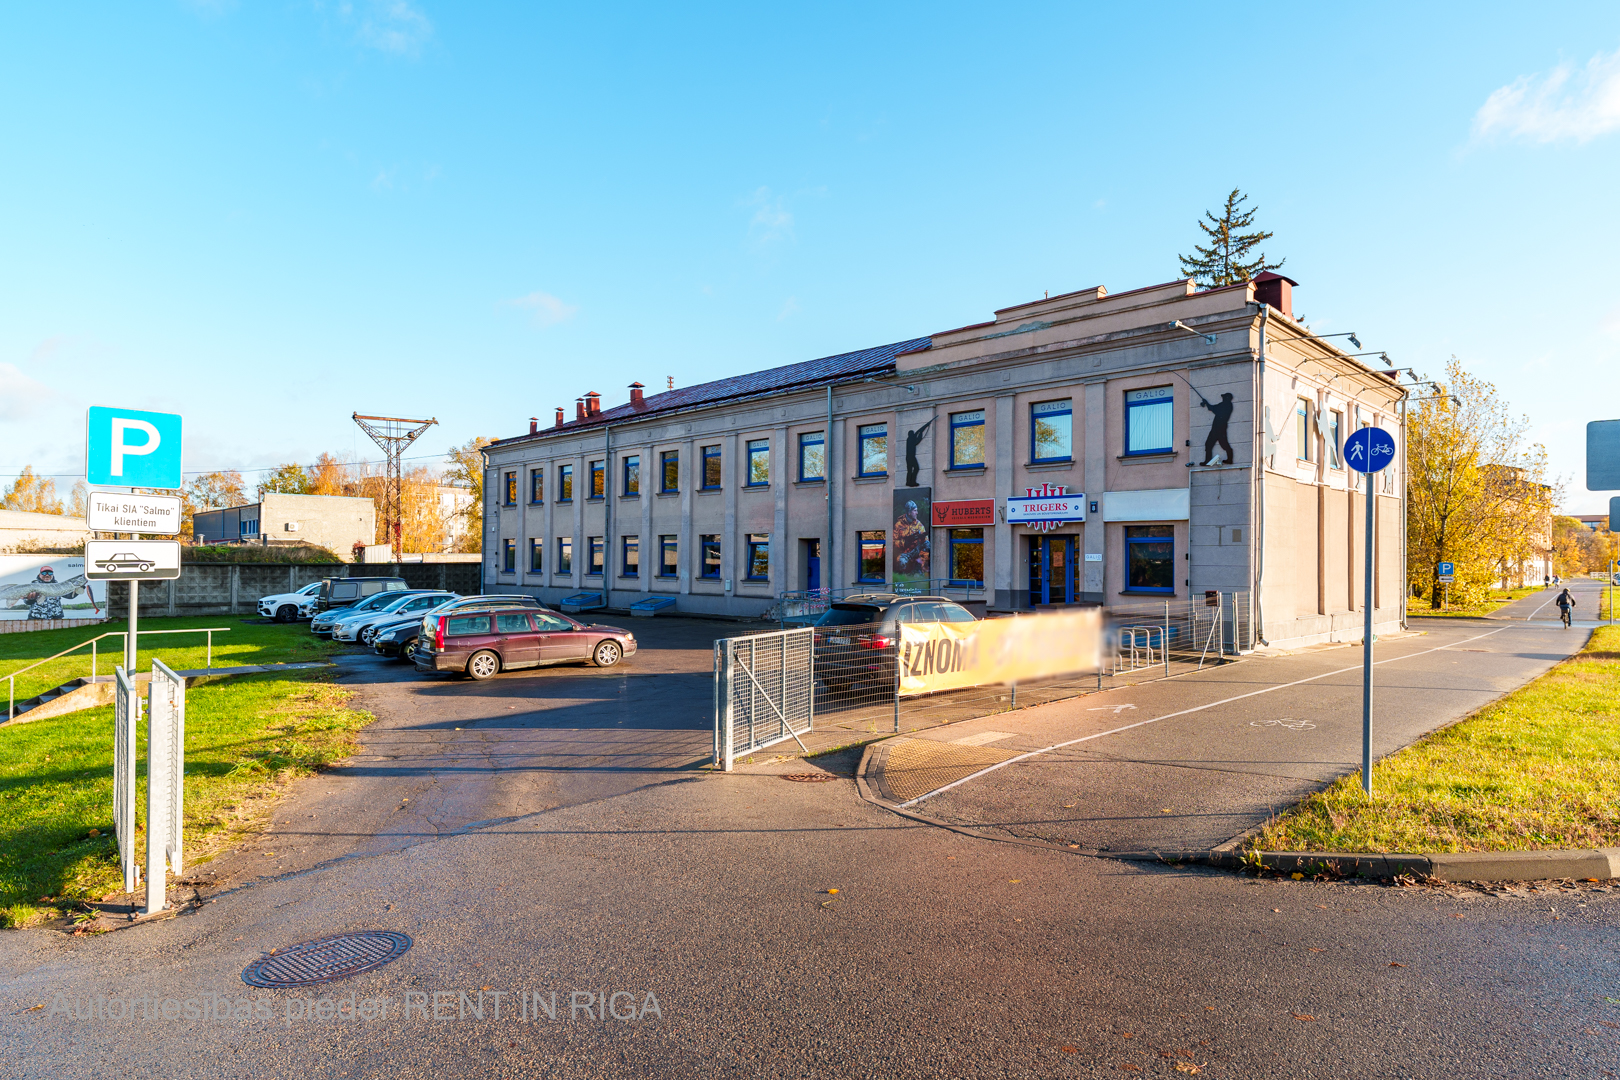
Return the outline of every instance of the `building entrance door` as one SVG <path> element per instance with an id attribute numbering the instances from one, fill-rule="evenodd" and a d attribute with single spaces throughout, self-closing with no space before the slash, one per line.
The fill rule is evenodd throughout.
<path id="1" fill-rule="evenodd" d="M 806 589 L 813 592 L 821 588 L 820 557 L 820 539 L 806 539 L 802 542 L 804 547 L 806 562 Z"/>
<path id="2" fill-rule="evenodd" d="M 1030 536 L 1029 541 L 1029 593 L 1032 606 L 1075 603 L 1076 598 L 1074 566 L 1075 560 L 1075 536 Z"/>

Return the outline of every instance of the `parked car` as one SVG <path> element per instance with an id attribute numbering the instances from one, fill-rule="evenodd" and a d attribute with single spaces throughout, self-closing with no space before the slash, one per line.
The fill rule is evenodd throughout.
<path id="1" fill-rule="evenodd" d="M 379 654 L 410 662 L 426 616 L 432 616 L 453 611 L 490 610 L 517 608 L 540 608 L 539 600 L 525 594 L 506 595 L 481 595 L 456 599 L 427 612 L 406 617 L 392 617 L 388 620 L 377 623 L 363 631 L 362 641 L 371 645 Z"/>
<path id="2" fill-rule="evenodd" d="M 371 577 L 325 578 L 317 595 L 315 609 L 319 612 L 353 605 L 361 600 L 381 592 L 406 590 L 410 587 L 402 577 Z"/>
<path id="3" fill-rule="evenodd" d="M 529 611 L 509 609 L 442 613 L 424 619 L 413 659 L 418 671 L 464 673 L 477 681 L 487 679 L 504 670 L 567 663 L 586 663 L 609 668 L 637 651 L 633 633 L 618 627 L 582 623 L 547 609 Z"/>
<path id="4" fill-rule="evenodd" d="M 273 594 L 260 598 L 257 603 L 258 612 L 265 617 L 274 619 L 278 622 L 291 622 L 301 618 L 309 618 L 313 613 L 313 605 L 323 582 L 315 581 L 293 592 Z"/>
<path id="5" fill-rule="evenodd" d="M 384 593 L 379 595 L 390 598 L 375 607 L 364 611 L 353 608 L 345 609 L 332 625 L 332 639 L 338 641 L 358 641 L 362 631 L 382 621 L 409 614 L 419 617 L 428 610 L 437 608 L 449 601 L 459 598 L 459 594 L 446 591 L 436 590 L 426 592 Z"/>
<path id="6" fill-rule="evenodd" d="M 311 632 L 319 636 L 330 636 L 339 620 L 361 613 L 378 611 L 401 595 L 410 595 L 410 590 L 376 592 L 350 605 L 324 610 L 313 616 L 310 626 Z"/>
<path id="7" fill-rule="evenodd" d="M 827 687 L 841 691 L 859 683 L 891 683 L 897 674 L 899 625 L 943 622 L 964 623 L 980 621 L 969 609 L 942 596 L 906 596 L 890 593 L 856 594 L 833 602 L 816 622 L 816 674 Z"/>

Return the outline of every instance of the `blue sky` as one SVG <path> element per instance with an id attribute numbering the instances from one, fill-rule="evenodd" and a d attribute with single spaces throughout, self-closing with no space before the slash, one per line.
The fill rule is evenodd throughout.
<path id="1" fill-rule="evenodd" d="M 1584 492 L 1584 422 L 1620 416 L 1620 300 L 1613 273 L 1620 242 L 1620 15 L 1612 5 L 1370 5 L 1353 11 L 1192 6 L 885 6 L 473 5 L 414 0 L 11 6 L 0 26 L 0 253 L 0 471 L 80 472 L 84 407 L 109 403 L 185 414 L 187 469 L 258 469 L 331 451 L 372 455 L 350 412 L 437 416 L 421 456 L 476 435 L 509 436 L 591 389 L 618 404 L 632 380 L 660 389 L 954 328 L 1042 294 L 1104 284 L 1113 292 L 1173 279 L 1199 214 L 1236 185 L 1250 193 L 1299 287 L 1294 303 L 1319 332 L 1355 329 L 1367 346 L 1437 375 L 1453 352 L 1531 418 L 1578 513 L 1607 508 L 1607 495 Z"/>

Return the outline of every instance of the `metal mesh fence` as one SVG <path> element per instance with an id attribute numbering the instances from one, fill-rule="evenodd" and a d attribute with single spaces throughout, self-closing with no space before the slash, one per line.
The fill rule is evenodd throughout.
<path id="1" fill-rule="evenodd" d="M 140 713 L 140 702 L 135 685 L 122 667 L 115 667 L 114 785 L 114 819 L 124 890 L 131 893 L 137 885 L 137 867 L 135 851 L 136 805 L 136 727 Z"/>
<path id="2" fill-rule="evenodd" d="M 147 878 L 149 898 L 155 888 L 161 907 L 165 860 L 176 875 L 183 874 L 182 848 L 185 693 L 185 681 L 160 661 L 154 659 L 152 677 L 148 691 L 148 831 Z"/>
<path id="3" fill-rule="evenodd" d="M 729 771 L 736 757 L 806 734 L 812 729 L 814 700 L 812 676 L 812 630 L 800 629 L 718 640 L 715 644 L 715 758 Z"/>

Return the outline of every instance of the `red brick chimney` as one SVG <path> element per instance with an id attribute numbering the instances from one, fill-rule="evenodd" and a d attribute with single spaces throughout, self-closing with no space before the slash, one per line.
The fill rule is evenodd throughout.
<path id="1" fill-rule="evenodd" d="M 600 412 L 600 395 L 596 392 L 592 391 L 586 393 L 585 398 L 586 416 L 597 416 Z"/>
<path id="2" fill-rule="evenodd" d="M 538 417 L 530 417 L 530 434 L 536 434 L 538 430 Z"/>
<path id="3" fill-rule="evenodd" d="M 1291 298 L 1291 288 L 1299 284 L 1291 279 L 1271 271 L 1267 271 L 1258 275 L 1254 280 L 1254 297 L 1258 301 L 1266 304 L 1292 319 Z"/>
<path id="4" fill-rule="evenodd" d="M 576 400 L 576 420 L 582 420 L 586 418 L 586 410 L 585 399 L 582 397 Z"/>
<path id="5" fill-rule="evenodd" d="M 630 393 L 630 404 L 634 407 L 641 407 L 644 403 L 644 385 L 638 382 L 635 382 L 629 385 Z"/>
<path id="6" fill-rule="evenodd" d="M 555 427 L 561 427 L 564 422 L 564 411 L 563 407 L 557 407 L 555 415 Z"/>

